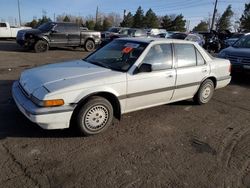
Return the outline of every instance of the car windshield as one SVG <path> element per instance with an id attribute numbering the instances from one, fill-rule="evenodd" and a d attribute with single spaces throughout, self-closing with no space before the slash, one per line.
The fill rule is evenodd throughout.
<path id="1" fill-rule="evenodd" d="M 42 30 L 40 31 L 46 32 L 50 31 L 56 24 L 54 23 L 48 22 L 50 23 L 45 23 L 37 27 L 39 28 L 36 29 Z"/>
<path id="2" fill-rule="evenodd" d="M 234 43 L 233 47 L 238 48 L 250 48 L 250 35 L 246 35 L 248 36 L 245 36 L 241 38 L 237 41 Z"/>
<path id="3" fill-rule="evenodd" d="M 120 28 L 110 28 L 108 31 L 110 32 L 117 33 L 119 32 Z"/>
<path id="4" fill-rule="evenodd" d="M 95 52 L 83 60 L 93 64 L 107 68 L 114 70 L 125 72 L 129 70 L 129 69 L 135 62 L 139 57 L 145 49 L 147 47 L 148 43 L 138 42 L 134 41 L 120 40 L 115 40 L 110 43 Z"/>

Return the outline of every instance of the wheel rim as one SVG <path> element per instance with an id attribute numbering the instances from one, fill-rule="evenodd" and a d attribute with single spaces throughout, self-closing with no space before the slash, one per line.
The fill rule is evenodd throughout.
<path id="1" fill-rule="evenodd" d="M 38 48 L 39 51 L 46 51 L 47 45 L 45 44 L 39 44 L 37 48 Z"/>
<path id="2" fill-rule="evenodd" d="M 107 123 L 109 116 L 109 112 L 107 108 L 105 106 L 101 105 L 97 105 L 95 106 L 94 106 L 88 110 L 83 121 L 84 125 L 85 123 L 86 128 L 92 131 L 97 131 L 103 128 L 104 128 Z"/>
<path id="3" fill-rule="evenodd" d="M 93 50 L 94 46 L 93 42 L 90 41 L 86 43 L 88 44 L 86 45 L 88 50 Z"/>
<path id="4" fill-rule="evenodd" d="M 206 85 L 203 90 L 202 92 L 202 96 L 203 100 L 206 100 L 204 101 L 208 100 L 211 94 L 212 90 L 211 85 Z"/>

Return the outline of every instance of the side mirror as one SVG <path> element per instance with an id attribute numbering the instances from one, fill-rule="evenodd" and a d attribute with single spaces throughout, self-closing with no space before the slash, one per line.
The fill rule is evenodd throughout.
<path id="1" fill-rule="evenodd" d="M 58 33 L 58 30 L 52 30 L 52 33 Z"/>
<path id="2" fill-rule="evenodd" d="M 142 63 L 144 64 L 140 64 L 142 65 L 140 66 L 138 71 L 139 73 L 142 72 L 152 72 L 152 65 L 150 64 Z"/>

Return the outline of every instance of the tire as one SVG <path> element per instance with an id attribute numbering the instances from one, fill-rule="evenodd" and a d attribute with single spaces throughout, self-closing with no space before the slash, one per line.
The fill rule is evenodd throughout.
<path id="1" fill-rule="evenodd" d="M 42 40 L 40 40 L 36 42 L 34 46 L 34 49 L 36 53 L 39 53 L 48 51 L 49 47 L 47 42 Z"/>
<path id="2" fill-rule="evenodd" d="M 82 134 L 87 136 L 90 135 L 94 135 L 102 132 L 106 130 L 111 124 L 113 120 L 113 108 L 110 102 L 106 99 L 102 97 L 93 97 L 85 103 L 80 109 L 76 117 L 76 122 L 77 128 L 80 132 Z"/>
<path id="3" fill-rule="evenodd" d="M 194 101 L 198 104 L 200 104 L 200 105 L 208 103 L 212 97 L 214 92 L 214 84 L 212 80 L 208 79 L 204 81 L 201 85 L 198 91 L 194 97 Z"/>
<path id="4" fill-rule="evenodd" d="M 95 50 L 95 45 L 94 41 L 89 39 L 89 40 L 86 41 L 84 45 L 84 49 L 88 52 L 91 52 Z"/>

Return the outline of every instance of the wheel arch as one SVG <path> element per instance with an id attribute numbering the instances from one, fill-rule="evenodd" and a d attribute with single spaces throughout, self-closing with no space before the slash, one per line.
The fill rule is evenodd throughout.
<path id="1" fill-rule="evenodd" d="M 117 96 L 116 96 L 112 93 L 108 92 L 104 91 L 106 92 L 98 92 L 92 93 L 84 97 L 77 103 L 72 115 L 71 119 L 71 123 L 74 120 L 81 107 L 88 101 L 93 97 L 102 97 L 108 100 L 111 104 L 113 108 L 113 112 L 116 119 L 117 118 L 119 121 L 121 118 L 121 105 L 119 100 Z"/>
<path id="2" fill-rule="evenodd" d="M 204 81 L 209 79 L 212 80 L 213 84 L 214 84 L 214 88 L 216 88 L 217 84 L 217 80 L 215 76 L 209 76 L 207 77 L 202 80 L 200 85 L 202 85 L 202 84 Z"/>

